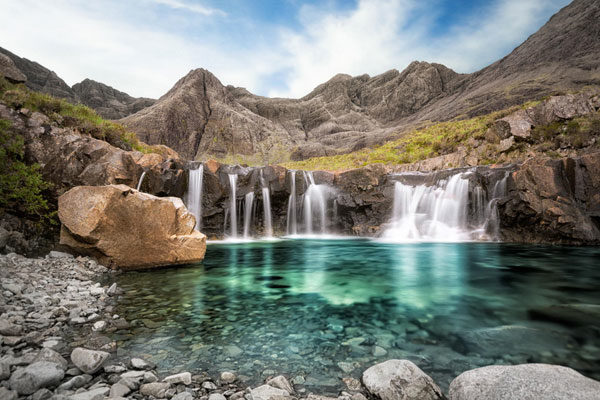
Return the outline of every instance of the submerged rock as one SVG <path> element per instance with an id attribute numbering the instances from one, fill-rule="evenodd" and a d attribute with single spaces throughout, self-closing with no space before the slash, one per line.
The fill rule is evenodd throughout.
<path id="1" fill-rule="evenodd" d="M 187 210 L 180 198 L 160 198 L 134 190 L 124 185 L 110 185 L 97 187 L 83 186 L 73 188 L 59 198 L 59 217 L 62 223 L 61 236 L 61 243 L 79 252 L 95 255 L 104 263 L 123 269 L 131 269 L 180 264 L 201 261 L 204 257 L 206 246 L 206 237 L 194 229 L 196 219 Z"/>
<path id="2" fill-rule="evenodd" d="M 440 389 L 435 383 L 432 378 L 427 375 L 413 363 L 407 360 L 388 360 L 388 361 L 372 366 L 364 372 L 362 377 L 363 383 L 369 392 L 382 400 L 428 400 L 445 399 Z"/>
<path id="3" fill-rule="evenodd" d="M 483 399 L 506 400 L 519 399 L 523 400 L 536 399 L 558 400 L 562 399 L 597 400 L 600 395 L 600 382 L 590 379 L 567 367 L 545 364 L 523 364 L 512 366 L 490 366 L 479 368 L 465 372 L 452 381 L 449 392 L 450 400 L 476 400 Z"/>

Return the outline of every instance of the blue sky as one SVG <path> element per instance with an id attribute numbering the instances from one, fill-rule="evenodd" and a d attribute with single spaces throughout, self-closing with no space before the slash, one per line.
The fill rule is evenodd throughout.
<path id="1" fill-rule="evenodd" d="M 301 97 L 337 73 L 376 75 L 393 68 L 401 70 L 414 60 L 442 63 L 458 72 L 473 72 L 504 56 L 538 29 L 558 10 L 568 4 L 569 0 L 306 0 L 105 0 L 100 1 L 78 0 L 0 0 L 0 46 L 52 69 L 71 85 L 86 78 L 103 82 L 134 96 L 159 97 L 191 69 L 203 67 L 211 71 L 225 84 L 245 87 L 254 93 L 267 96 Z"/>

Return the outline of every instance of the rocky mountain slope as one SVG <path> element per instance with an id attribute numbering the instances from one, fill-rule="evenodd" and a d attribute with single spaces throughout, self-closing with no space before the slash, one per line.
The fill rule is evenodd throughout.
<path id="1" fill-rule="evenodd" d="M 279 161 L 291 154 L 292 159 L 343 153 L 384 142 L 399 135 L 408 128 L 431 121 L 442 121 L 464 115 L 473 116 L 504 108 L 553 93 L 580 89 L 587 86 L 600 84 L 599 56 L 600 52 L 600 4 L 594 0 L 576 0 L 555 15 L 536 33 L 507 56 L 478 72 L 461 75 L 441 65 L 415 61 L 403 71 L 392 70 L 374 77 L 337 75 L 301 99 L 271 99 L 254 95 L 244 89 L 224 85 L 211 73 L 202 69 L 192 71 L 152 106 L 122 120 L 125 125 L 139 134 L 144 141 L 169 145 L 186 157 L 226 156 L 234 154 L 257 155 L 260 161 Z"/>
<path id="2" fill-rule="evenodd" d="M 81 82 L 73 85 L 72 90 L 77 96 L 80 102 L 92 108 L 104 118 L 113 119 L 118 119 L 137 112 L 153 104 L 156 100 L 147 98 L 135 98 L 127 94 L 102 83 L 90 79 L 86 79 Z"/>
<path id="3" fill-rule="evenodd" d="M 24 82 L 26 86 L 32 90 L 52 95 L 52 96 L 65 99 L 73 103 L 81 103 L 94 109 L 104 118 L 113 119 L 118 119 L 134 113 L 154 103 L 154 99 L 142 98 L 135 98 L 104 84 L 88 79 L 76 84 L 72 88 L 54 72 L 36 62 L 18 56 L 0 47 L 0 74 L 10 79 L 14 82 Z"/>

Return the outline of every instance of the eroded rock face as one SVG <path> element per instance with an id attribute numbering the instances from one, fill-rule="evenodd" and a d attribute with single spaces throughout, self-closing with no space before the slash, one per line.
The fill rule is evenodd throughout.
<path id="1" fill-rule="evenodd" d="M 81 82 L 73 85 L 72 89 L 82 103 L 94 109 L 103 117 L 109 119 L 118 119 L 134 113 L 153 104 L 155 100 L 147 98 L 135 98 L 127 94 L 102 83 L 94 81 L 90 79 L 86 79 Z"/>
<path id="2" fill-rule="evenodd" d="M 25 114 L 19 113 L 0 103 L 0 118 L 11 120 L 13 128 L 25 138 L 25 154 L 29 163 L 38 163 L 41 167 L 41 172 L 46 180 L 54 184 L 53 189 L 57 197 L 74 186 L 93 186 L 113 184 L 125 184 L 131 187 L 136 187 L 143 172 L 146 171 L 142 191 L 162 196 L 183 196 L 187 186 L 187 177 L 183 164 L 176 153 L 169 149 L 163 152 L 167 155 L 155 154 L 145 154 L 135 151 L 126 151 L 115 147 L 104 141 L 85 136 L 71 129 L 57 127 L 43 114 L 36 112 Z"/>
<path id="3" fill-rule="evenodd" d="M 591 244 L 600 242 L 600 151 L 576 158 L 552 159 L 545 157 L 536 157 L 525 162 L 511 176 L 508 186 L 509 194 L 507 200 L 499 204 L 502 236 L 505 240 L 521 242 L 547 242 L 558 243 Z"/>
<path id="4" fill-rule="evenodd" d="M 597 399 L 600 392 L 600 383 L 584 376 L 570 368 L 556 365 L 540 364 L 524 364 L 513 366 L 490 366 L 479 368 L 465 372 L 452 381 L 449 391 L 450 400 L 468 400 L 491 399 L 499 400 L 528 399 L 569 399 L 588 400 Z"/>
<path id="5" fill-rule="evenodd" d="M 410 361 L 406 360 L 390 360 L 375 365 L 364 372 L 362 377 L 363 383 L 371 394 L 382 400 L 432 400 L 445 399 L 440 389 L 431 378 Z"/>
<path id="6" fill-rule="evenodd" d="M 59 217 L 62 223 L 60 243 L 69 247 L 75 251 L 96 256 L 102 263 L 123 269 L 146 268 L 195 262 L 203 260 L 206 247 L 206 237 L 194 229 L 195 219 L 187 210 L 179 198 L 161 198 L 139 192 L 124 185 L 110 185 L 106 186 L 81 186 L 71 189 L 59 198 Z"/>
<path id="7" fill-rule="evenodd" d="M 27 77 L 18 69 L 14 63 L 11 58 L 4 54 L 0 53 L 0 77 L 4 77 L 9 81 L 15 83 L 22 83 L 26 81 Z"/>

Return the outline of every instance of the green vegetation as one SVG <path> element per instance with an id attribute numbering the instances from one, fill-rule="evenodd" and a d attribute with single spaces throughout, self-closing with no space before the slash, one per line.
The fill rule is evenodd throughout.
<path id="1" fill-rule="evenodd" d="M 7 210 L 32 218 L 41 223 L 55 223 L 55 214 L 44 195 L 44 191 L 50 188 L 51 184 L 45 181 L 39 171 L 39 165 L 26 165 L 24 158 L 24 138 L 13 131 L 11 124 L 8 120 L 0 119 L 0 212 Z"/>
<path id="2" fill-rule="evenodd" d="M 117 123 L 105 120 L 89 107 L 79 104 L 72 104 L 65 100 L 56 98 L 46 94 L 32 91 L 22 85 L 12 85 L 4 79 L 0 77 L 0 100 L 15 109 L 21 109 L 25 108 L 31 111 L 38 111 L 44 113 L 55 122 L 62 126 L 76 128 L 81 134 L 87 134 L 97 139 L 104 140 L 116 147 L 126 150 L 136 150 L 145 153 L 157 152 L 155 148 L 141 142 L 133 132 L 127 131 L 125 127 Z"/>
<path id="3" fill-rule="evenodd" d="M 282 163 L 286 168 L 313 170 L 317 169 L 334 170 L 343 170 L 361 167 L 369 164 L 380 163 L 392 165 L 411 163 L 429 158 L 452 153 L 460 146 L 464 146 L 469 150 L 473 147 L 472 140 L 483 139 L 486 131 L 494 121 L 507 115 L 519 109 L 533 106 L 538 102 L 530 102 L 523 105 L 469 119 L 463 119 L 457 118 L 450 121 L 435 124 L 403 133 L 400 138 L 371 149 L 364 149 L 347 154 L 324 157 L 316 157 L 301 161 Z M 493 159 L 488 161 L 493 164 Z"/>
<path id="4" fill-rule="evenodd" d="M 542 149 L 554 154 L 556 149 L 565 148 L 581 149 L 590 145 L 594 137 L 600 137 L 600 113 L 596 113 L 591 115 L 575 118 L 568 121 L 556 122 L 548 125 L 536 127 L 532 130 L 532 138 Z"/>

